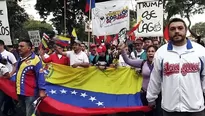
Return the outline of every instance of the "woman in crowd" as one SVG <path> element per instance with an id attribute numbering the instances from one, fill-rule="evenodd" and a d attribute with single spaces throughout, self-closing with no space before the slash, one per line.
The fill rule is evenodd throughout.
<path id="1" fill-rule="evenodd" d="M 125 62 L 126 63 L 131 66 L 136 68 L 140 68 L 141 69 L 141 73 L 143 78 L 143 82 L 141 92 L 141 99 L 143 103 L 143 105 L 147 106 L 148 104 L 147 100 L 146 99 L 146 93 L 148 85 L 150 79 L 150 75 L 153 67 L 153 61 L 154 55 L 157 50 L 157 47 L 152 45 L 147 47 L 147 60 L 137 59 L 132 59 L 127 57 L 127 54 L 124 48 L 125 48 L 125 47 L 124 43 L 121 47 L 122 51 L 122 56 Z M 147 113 L 145 113 L 145 116 L 161 116 L 161 113 L 157 112 L 160 110 L 156 109 L 158 110 L 151 111 Z M 160 105 L 160 101 L 158 106 L 158 102 L 157 105 L 158 108 L 162 107 Z"/>

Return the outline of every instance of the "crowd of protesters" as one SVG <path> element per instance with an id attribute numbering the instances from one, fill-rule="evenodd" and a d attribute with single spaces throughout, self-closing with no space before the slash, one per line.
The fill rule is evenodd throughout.
<path id="1" fill-rule="evenodd" d="M 187 27 L 183 20 L 174 17 L 169 24 L 169 31 L 170 41 L 166 44 L 162 45 L 162 40 L 158 38 L 148 37 L 142 37 L 136 38 L 131 44 L 122 43 L 115 45 L 111 43 L 92 44 L 88 46 L 78 40 L 75 40 L 71 48 L 67 48 L 58 41 L 53 44 L 52 48 L 49 49 L 41 47 L 35 54 L 32 44 L 29 40 L 25 40 L 19 41 L 18 50 L 9 46 L 8 52 L 5 48 L 4 42 L 0 39 L 0 76 L 4 76 L 5 78 L 9 78 L 16 73 L 16 89 L 18 97 L 18 102 L 13 100 L 2 91 L 0 91 L 0 107 L 3 107 L 0 111 L 0 116 L 15 115 L 15 105 L 17 104 L 19 108 L 23 111 L 25 116 L 31 116 L 34 110 L 32 103 L 37 99 L 36 96 L 44 97 L 46 96 L 45 89 L 45 80 L 42 69 L 42 63 L 55 63 L 70 66 L 74 68 L 87 68 L 90 66 L 96 66 L 101 70 L 105 70 L 106 68 L 129 67 L 135 69 L 137 73 L 142 75 L 143 81 L 141 91 L 141 98 L 143 105 L 153 107 L 152 111 L 146 113 L 140 112 L 122 113 L 114 114 L 118 116 L 133 116 L 131 115 L 148 116 L 204 116 L 204 103 L 203 92 L 205 92 L 205 83 L 204 78 L 205 74 L 205 70 L 203 69 L 205 61 L 205 56 L 202 52 L 205 48 L 195 42 L 192 42 L 186 37 Z M 32 91 L 28 91 L 24 88 L 32 88 Z M 23 89 L 21 85 L 25 85 Z M 38 80 L 35 79 L 36 75 Z M 182 67 L 182 69 L 178 68 Z"/>

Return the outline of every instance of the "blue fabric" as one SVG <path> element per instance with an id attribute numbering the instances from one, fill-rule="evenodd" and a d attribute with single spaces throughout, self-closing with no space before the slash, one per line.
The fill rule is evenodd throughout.
<path id="1" fill-rule="evenodd" d="M 94 92 L 76 89 L 64 87 L 62 86 L 51 84 L 52 83 L 47 83 L 46 87 L 46 91 L 48 94 L 48 96 L 54 99 L 63 103 L 72 105 L 80 107 L 89 108 L 101 108 L 108 107 L 106 108 L 113 107 L 119 107 L 142 106 L 142 103 L 140 97 L 140 93 L 132 94 L 122 94 L 118 95 L 114 94 L 109 94 Z M 92 100 L 93 97 L 93 102 Z"/>
<path id="2" fill-rule="evenodd" d="M 89 55 L 89 59 L 90 63 L 92 63 L 95 56 L 93 55 Z"/>
<path id="3" fill-rule="evenodd" d="M 35 69 L 35 71 L 34 69 L 37 78 L 36 78 L 38 86 L 38 89 L 42 89 L 45 90 L 46 88 L 45 89 L 45 84 L 46 84 L 44 75 L 42 67 L 44 67 L 42 65 L 42 61 L 40 61 L 36 64 Z"/>
<path id="4" fill-rule="evenodd" d="M 201 58 L 199 58 L 201 65 L 200 75 L 201 79 L 203 78 L 202 73 L 204 69 L 204 63 Z"/>
<path id="5" fill-rule="evenodd" d="M 193 47 L 191 43 L 191 40 L 187 39 L 187 47 L 186 45 L 187 49 L 192 49 Z M 169 40 L 167 50 L 173 50 L 173 43 L 174 42 L 170 41 Z"/>
<path id="6" fill-rule="evenodd" d="M 87 0 L 87 3 L 90 7 L 90 1 L 91 3 L 91 9 L 94 8 L 95 8 L 95 0 Z"/>

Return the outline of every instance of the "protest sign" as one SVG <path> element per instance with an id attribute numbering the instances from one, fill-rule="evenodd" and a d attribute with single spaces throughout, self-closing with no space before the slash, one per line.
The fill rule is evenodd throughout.
<path id="1" fill-rule="evenodd" d="M 6 1 L 0 1 L 0 40 L 3 40 L 6 46 L 7 45 L 12 45 L 10 34 L 10 30 L 8 21 L 8 17 L 7 8 Z"/>
<path id="2" fill-rule="evenodd" d="M 116 1 L 111 1 L 96 3 L 96 7 L 92 9 L 92 29 L 93 35 L 102 36 L 107 35 L 111 35 L 119 33 L 121 29 L 126 28 L 128 31 L 129 29 L 129 5 L 130 1 L 124 0 L 114 0 Z"/>
<path id="3" fill-rule="evenodd" d="M 137 2 L 137 17 L 141 17 L 142 19 L 142 21 L 139 27 L 136 31 L 136 35 L 137 37 L 141 37 L 158 36 L 163 36 L 163 2 L 161 1 L 150 1 L 148 2 Z"/>
<path id="4" fill-rule="evenodd" d="M 92 32 L 92 22 L 91 21 L 87 21 L 86 23 L 85 21 L 85 32 Z"/>
<path id="5" fill-rule="evenodd" d="M 38 47 L 39 46 L 41 42 L 40 35 L 38 30 L 34 30 L 32 31 L 28 31 L 29 36 L 30 40 L 34 46 L 34 47 Z"/>

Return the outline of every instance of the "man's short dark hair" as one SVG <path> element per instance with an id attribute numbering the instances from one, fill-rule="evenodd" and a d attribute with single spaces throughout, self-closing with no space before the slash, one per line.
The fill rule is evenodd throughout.
<path id="1" fill-rule="evenodd" d="M 22 40 L 19 42 L 25 42 L 28 46 L 32 48 L 32 46 L 33 46 L 31 41 L 29 40 Z"/>
<path id="2" fill-rule="evenodd" d="M 5 44 L 3 40 L 0 40 L 0 45 L 3 45 L 4 47 Z"/>
<path id="3" fill-rule="evenodd" d="M 150 37 L 144 37 L 143 40 L 144 43 L 146 40 L 151 40 L 152 42 L 152 38 Z"/>
<path id="4" fill-rule="evenodd" d="M 185 28 L 186 29 L 187 29 L 187 25 L 186 25 L 185 21 L 179 18 L 174 18 L 170 20 L 168 24 L 168 27 L 170 27 L 170 24 L 174 22 L 182 22 L 184 24 Z"/>

